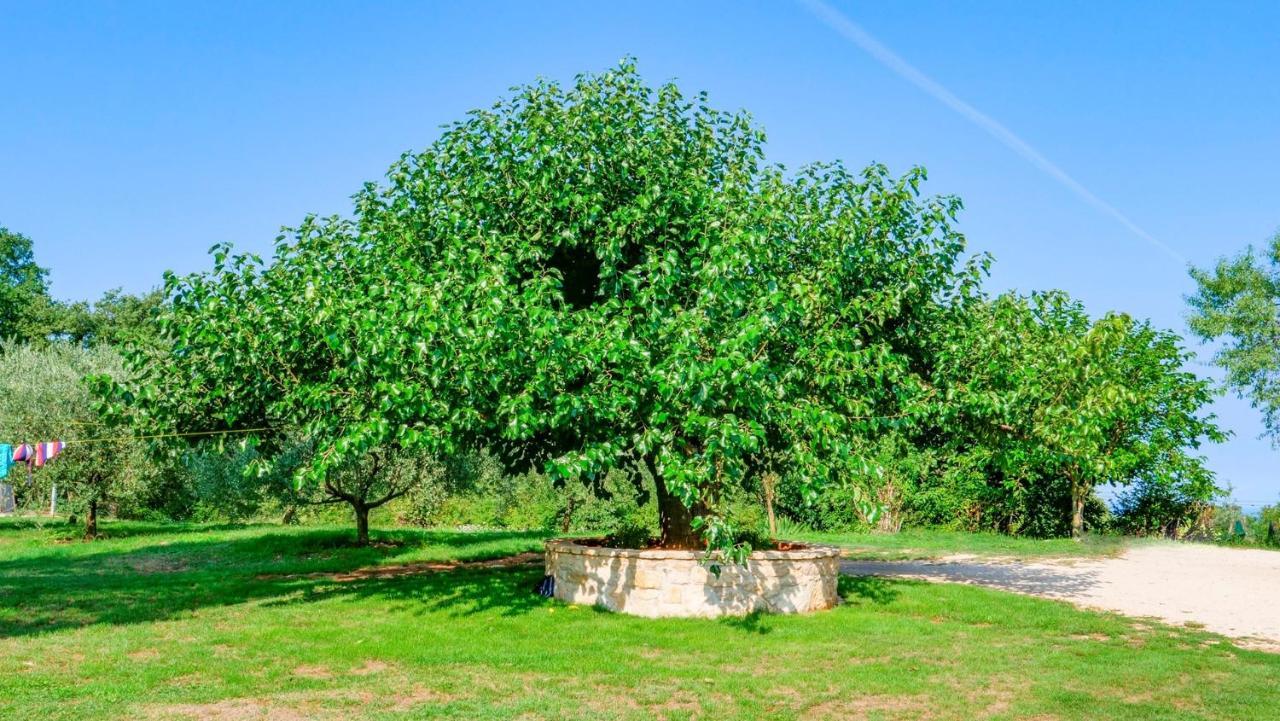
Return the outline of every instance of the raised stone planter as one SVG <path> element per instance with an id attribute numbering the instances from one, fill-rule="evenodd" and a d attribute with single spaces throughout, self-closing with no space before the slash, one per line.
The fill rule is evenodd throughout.
<path id="1" fill-rule="evenodd" d="M 779 613 L 796 613 L 828 609 L 837 604 L 838 548 L 813 544 L 789 551 L 765 550 L 752 552 L 746 566 L 722 564 L 718 578 L 701 561 L 703 554 L 699 551 L 609 548 L 566 539 L 546 541 L 545 573 L 554 578 L 554 598 L 571 603 L 596 605 L 615 611 L 646 617 L 714 617 L 764 611 Z"/>

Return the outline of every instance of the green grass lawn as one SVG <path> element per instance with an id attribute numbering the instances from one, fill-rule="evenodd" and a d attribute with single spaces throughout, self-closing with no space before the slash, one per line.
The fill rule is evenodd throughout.
<path id="1" fill-rule="evenodd" d="M 347 529 L 104 523 L 107 539 L 83 544 L 66 527 L 0 522 L 0 719 L 191 719 L 296 721 L 303 719 L 887 719 L 1275 719 L 1280 701 L 1280 655 L 1239 649 L 1210 634 L 1075 610 L 1067 605 L 970 587 L 852 578 L 842 581 L 843 606 L 810 616 L 759 616 L 728 620 L 645 620 L 547 601 L 530 593 L 542 573 L 538 566 L 482 567 L 430 572 L 424 562 L 491 558 L 539 548 L 541 537 L 535 533 L 382 531 L 371 549 L 349 548 Z M 419 563 L 417 573 L 350 574 L 357 568 Z"/>
<path id="2" fill-rule="evenodd" d="M 1114 556 L 1131 544 L 1151 541 L 1107 535 L 1087 535 L 1080 543 L 1067 538 L 1039 539 L 978 532 L 949 531 L 929 529 L 905 529 L 896 534 L 874 533 L 847 533 L 801 532 L 793 535 L 800 539 L 837 545 L 845 549 L 849 557 L 870 560 L 904 560 L 929 559 L 958 554 L 1030 560 L 1052 558 Z"/>

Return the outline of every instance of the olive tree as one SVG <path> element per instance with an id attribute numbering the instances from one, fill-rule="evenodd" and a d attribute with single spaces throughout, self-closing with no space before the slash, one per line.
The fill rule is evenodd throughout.
<path id="1" fill-rule="evenodd" d="M 371 511 L 424 486 L 439 484 L 443 470 L 432 456 L 420 452 L 379 448 L 366 453 L 343 465 L 332 468 L 319 486 L 303 485 L 293 488 L 277 488 L 276 493 L 294 505 L 346 504 L 351 507 L 356 524 L 357 544 L 369 543 L 369 519 Z"/>
<path id="2" fill-rule="evenodd" d="M 441 457 L 487 447 L 514 469 L 537 466 L 561 481 L 597 484 L 611 468 L 654 482 L 663 545 L 745 552 L 723 510 L 726 490 L 772 473 L 811 497 L 868 469 L 851 440 L 886 419 L 909 417 L 937 400 L 923 381 L 920 337 L 975 289 L 983 261 L 963 262 L 964 239 L 953 227 L 959 200 L 921 197 L 922 169 L 894 179 L 882 165 L 853 173 L 839 164 L 814 165 L 792 174 L 764 162 L 764 136 L 745 113 L 715 110 L 703 95 L 685 97 L 673 84 L 651 89 L 627 61 L 614 70 L 580 77 L 569 87 L 546 81 L 516 89 L 511 97 L 449 126 L 427 150 L 401 156 L 382 183 L 369 183 L 357 194 L 353 218 L 310 218 L 280 237 L 270 262 L 218 246 L 212 271 L 167 279 L 159 347 L 134 357 L 135 380 L 115 392 L 142 428 L 295 428 L 316 445 L 314 454 L 298 469 L 297 483 L 321 486 L 343 467 L 382 449 L 417 449 Z"/>
<path id="3" fill-rule="evenodd" d="M 119 353 L 107 347 L 85 347 L 73 344 L 25 345 L 9 343 L 0 344 L 0 438 L 28 443 L 61 440 L 68 444 L 59 456 L 32 474 L 33 486 L 24 486 L 25 479 L 10 475 L 16 487 L 27 492 L 28 498 L 38 502 L 53 484 L 62 490 L 84 510 L 86 538 L 96 537 L 98 513 L 105 503 L 144 480 L 142 443 L 105 425 L 99 418 L 89 384 L 89 377 L 124 378 L 123 362 Z M 41 495 L 32 499 L 38 489 Z"/>

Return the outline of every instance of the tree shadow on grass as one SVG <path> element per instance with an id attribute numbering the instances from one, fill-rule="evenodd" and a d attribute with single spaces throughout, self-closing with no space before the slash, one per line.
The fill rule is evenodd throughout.
<path id="1" fill-rule="evenodd" d="M 65 519 L 56 517 L 8 516 L 0 517 L 0 533 L 26 531 L 51 527 L 69 527 Z"/>
<path id="2" fill-rule="evenodd" d="M 103 519 L 99 530 L 110 530 L 113 535 L 124 536 L 197 532 L 238 528 L 263 527 L 271 525 L 266 523 L 202 523 L 165 521 L 109 520 Z M 66 513 L 52 516 L 41 514 L 25 514 L 9 516 L 0 516 L 0 532 L 38 529 L 81 528 L 79 523 L 70 523 L 68 519 L 74 516 Z"/>
<path id="3" fill-rule="evenodd" d="M 896 600 L 900 594 L 895 586 L 901 585 L 903 581 L 896 581 L 874 576 L 852 576 L 840 575 L 838 582 L 838 593 L 846 603 L 859 603 L 864 601 L 879 605 L 886 605 Z"/>
<path id="4" fill-rule="evenodd" d="M 762 611 L 755 611 L 745 615 L 725 617 L 718 620 L 721 625 L 757 635 L 766 635 L 772 632 L 772 628 L 767 622 L 769 615 Z"/>
<path id="5" fill-rule="evenodd" d="M 255 529 L 267 529 L 279 527 L 268 523 L 229 523 L 207 524 L 185 523 L 159 523 L 135 521 L 113 521 L 106 524 L 100 524 L 97 541 L 117 540 L 156 535 L 189 535 L 233 531 L 247 531 Z M 83 526 L 78 524 L 66 524 L 67 535 L 76 540 L 82 540 Z"/>
<path id="6" fill-rule="evenodd" d="M 502 616 L 516 616 L 549 604 L 549 600 L 537 595 L 533 589 L 544 573 L 540 566 L 515 566 L 498 568 L 463 568 L 447 571 L 417 573 L 391 578 L 367 579 L 337 583 L 304 584 L 290 589 L 263 605 L 270 607 L 280 607 L 338 599 L 374 599 L 389 603 L 393 610 L 421 615 L 441 612 L 454 616 L 465 616 L 490 612 Z"/>
<path id="7" fill-rule="evenodd" d="M 127 625 L 176 618 L 203 609 L 266 601 L 268 606 L 314 602 L 340 597 L 386 599 L 423 612 L 521 614 L 546 602 L 531 592 L 542 571 L 534 566 L 445 570 L 430 570 L 397 576 L 335 580 L 335 576 L 376 565 L 395 564 L 427 545 L 449 546 L 453 558 L 470 559 L 506 555 L 502 543 L 512 541 L 529 546 L 544 536 L 536 532 L 475 532 L 386 531 L 375 534 L 375 546 L 352 547 L 347 529 L 258 531 L 249 533 L 176 540 L 166 532 L 156 543 L 123 550 L 104 543 L 60 548 L 58 552 L 0 561 L 0 638 L 30 635 L 97 624 Z"/>

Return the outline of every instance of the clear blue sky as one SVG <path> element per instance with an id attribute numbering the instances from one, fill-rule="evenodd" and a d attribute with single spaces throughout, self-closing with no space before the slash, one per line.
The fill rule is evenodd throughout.
<path id="1" fill-rule="evenodd" d="M 226 2 L 0 3 L 0 223 L 30 236 L 60 298 L 94 298 L 113 286 L 139 292 L 158 284 L 162 270 L 191 271 L 208 267 L 206 249 L 217 241 L 265 251 L 281 225 L 296 223 L 305 213 L 346 213 L 350 195 L 405 150 L 425 147 L 440 125 L 538 75 L 561 79 L 634 55 L 651 82 L 675 79 L 688 90 L 706 89 L 719 106 L 749 109 L 768 132 L 771 159 L 792 166 L 813 160 L 880 161 L 899 171 L 917 163 L 928 167 L 932 192 L 959 194 L 968 206 L 962 220 L 972 246 L 997 256 L 991 288 L 1066 289 L 1098 312 L 1119 308 L 1185 332 L 1183 295 L 1191 289 L 1184 266 L 950 107 L 911 83 L 801 3 L 632 3 L 454 3 Z M 933 81 L 1001 124 L 1175 253 L 1198 265 L 1265 239 L 1280 226 L 1280 3 L 832 2 L 834 7 Z M 1209 452 L 1212 465 L 1248 505 L 1280 499 L 1275 453 L 1259 436 L 1259 417 L 1243 402 L 1225 398 L 1216 408 L 1236 438 Z"/>

